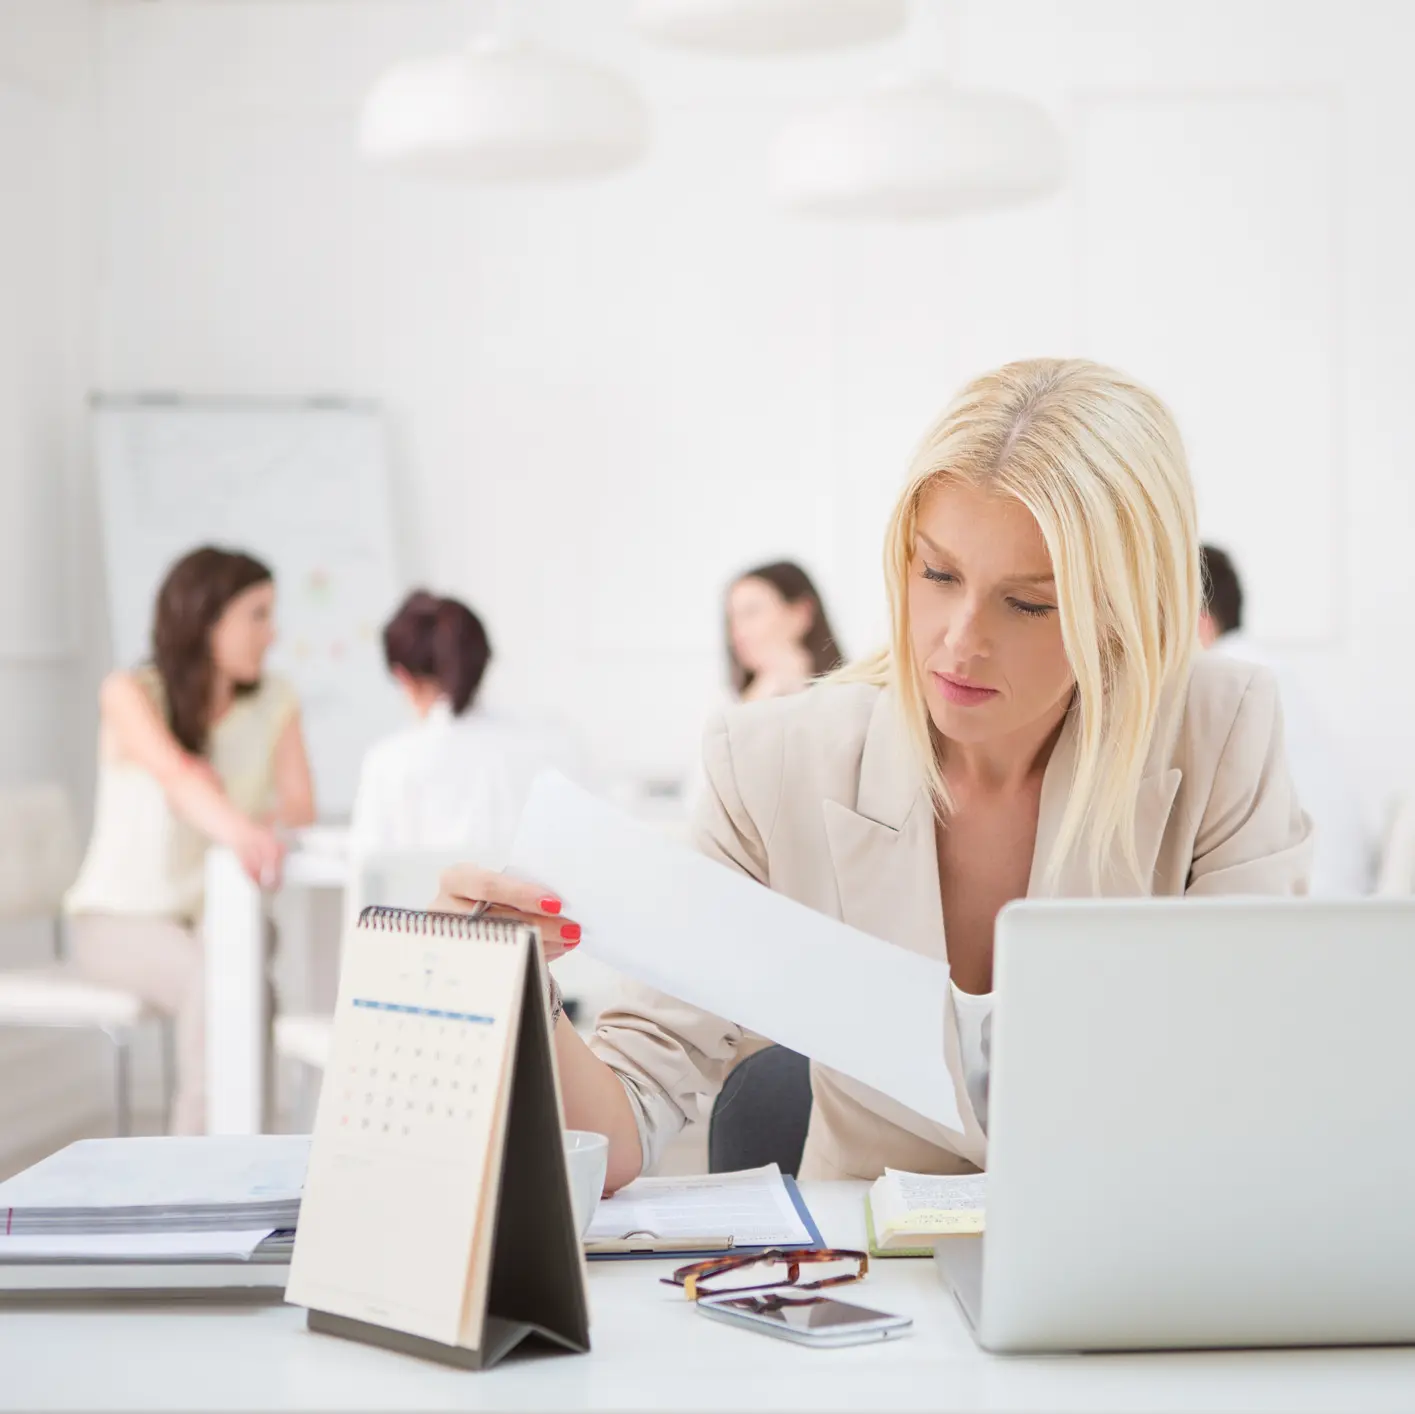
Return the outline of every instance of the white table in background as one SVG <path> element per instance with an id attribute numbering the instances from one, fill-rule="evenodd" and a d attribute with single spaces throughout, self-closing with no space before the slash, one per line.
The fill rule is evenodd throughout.
<path id="1" fill-rule="evenodd" d="M 534 1410 L 784 1411 L 1096 1411 L 1325 1411 L 1406 1411 L 1415 1403 L 1415 1349 L 1388 1349 L 997 1358 L 978 1351 L 928 1260 L 877 1261 L 865 1282 L 838 1295 L 914 1318 L 915 1334 L 897 1342 L 818 1351 L 707 1321 L 676 1290 L 656 1284 L 671 1263 L 636 1262 L 589 1263 L 593 1350 L 588 1356 L 538 1356 L 482 1373 L 460 1371 L 304 1330 L 304 1312 L 284 1306 L 116 1306 L 0 1311 L 0 1410 Z M 828 1241 L 851 1248 L 863 1244 L 862 1183 L 805 1185 L 804 1192 Z"/>
<path id="2" fill-rule="evenodd" d="M 211 1134 L 253 1134 L 262 1132 L 267 1081 L 267 1027 L 265 900 L 260 889 L 246 876 L 233 852 L 215 847 L 207 853 L 204 937 L 206 970 L 207 1132 Z M 344 888 L 349 877 L 349 859 L 332 848 L 306 849 L 295 846 L 286 857 L 282 889 Z"/>

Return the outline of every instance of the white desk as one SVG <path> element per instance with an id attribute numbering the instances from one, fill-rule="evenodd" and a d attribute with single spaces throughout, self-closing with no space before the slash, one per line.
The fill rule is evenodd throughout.
<path id="1" fill-rule="evenodd" d="M 543 1410 L 804 1411 L 922 1410 L 1067 1411 L 1405 1411 L 1415 1405 L 1415 1349 L 1208 1353 L 1173 1355 L 1000 1358 L 978 1352 L 928 1260 L 878 1261 L 864 1283 L 839 1295 L 914 1317 L 916 1331 L 897 1343 L 817 1351 L 706 1321 L 677 1291 L 655 1284 L 668 1263 L 590 1263 L 593 1351 L 587 1356 L 539 1356 L 483 1373 L 462 1372 L 304 1330 L 304 1312 L 289 1307 L 120 1307 L 0 1312 L 0 1409 Z M 862 1184 L 817 1184 L 804 1190 L 827 1239 L 838 1246 L 863 1244 Z"/>
<path id="2" fill-rule="evenodd" d="M 207 853 L 204 934 L 206 972 L 207 1132 L 211 1134 L 253 1134 L 262 1132 L 267 1076 L 267 1010 L 264 906 L 261 890 L 246 876 L 233 852 L 215 847 Z M 283 888 L 344 888 L 349 876 L 349 860 L 335 852 L 292 849 L 286 858 Z"/>

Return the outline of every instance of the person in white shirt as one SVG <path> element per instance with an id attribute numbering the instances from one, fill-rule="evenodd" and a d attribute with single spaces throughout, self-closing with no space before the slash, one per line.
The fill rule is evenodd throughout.
<path id="1" fill-rule="evenodd" d="M 537 773 L 552 766 L 577 775 L 571 742 L 556 733 L 497 720 L 474 705 L 493 652 L 481 621 L 464 603 L 418 590 L 409 596 L 383 630 L 385 660 L 418 718 L 415 724 L 376 743 L 365 755 L 352 815 L 350 844 L 354 852 L 475 850 L 504 862 L 509 856 L 519 818 Z"/>
<path id="2" fill-rule="evenodd" d="M 1316 708 L 1291 669 L 1252 642 L 1243 631 L 1243 588 L 1231 557 L 1217 546 L 1200 547 L 1205 600 L 1198 631 L 1203 646 L 1268 669 L 1278 681 L 1287 757 L 1301 803 L 1315 824 L 1315 852 L 1309 891 L 1312 896 L 1347 897 L 1368 893 L 1371 887 L 1372 845 L 1364 824 L 1359 795 L 1346 760 Z"/>

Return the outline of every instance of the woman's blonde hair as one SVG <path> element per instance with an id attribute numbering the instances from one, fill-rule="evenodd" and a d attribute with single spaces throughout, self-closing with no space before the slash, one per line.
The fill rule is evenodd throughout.
<path id="1" fill-rule="evenodd" d="M 885 565 L 892 624 L 891 648 L 874 658 L 843 670 L 841 677 L 895 686 L 938 811 L 947 814 L 951 801 L 936 750 L 923 684 L 911 645 L 907 592 L 920 506 L 927 493 L 940 484 L 958 482 L 1015 498 L 1030 510 L 1041 530 L 1055 571 L 1063 644 L 1076 680 L 1077 755 L 1067 804 L 1046 872 L 1052 883 L 1065 854 L 1085 836 L 1093 883 L 1098 883 L 1103 862 L 1115 848 L 1136 879 L 1135 816 L 1138 788 L 1152 743 L 1175 733 L 1196 643 L 1201 591 L 1194 494 L 1182 442 L 1171 413 L 1153 393 L 1115 371 L 1085 360 L 1035 359 L 1009 364 L 970 383 L 928 431 L 913 456 L 908 483 L 893 512 L 886 540 Z"/>

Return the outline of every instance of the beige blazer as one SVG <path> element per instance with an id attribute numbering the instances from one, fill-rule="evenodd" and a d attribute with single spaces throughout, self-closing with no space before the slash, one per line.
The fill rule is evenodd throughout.
<path id="1" fill-rule="evenodd" d="M 730 708 L 710 724 L 705 738 L 705 764 L 710 786 L 696 816 L 696 840 L 703 851 L 789 897 L 895 944 L 946 960 L 933 809 L 892 692 L 861 684 L 826 684 L 794 697 Z M 1285 762 L 1276 686 L 1264 669 L 1214 654 L 1201 654 L 1192 669 L 1182 720 L 1173 745 L 1154 747 L 1140 786 L 1135 843 L 1153 895 L 1293 894 L 1305 892 L 1311 853 L 1311 825 L 1297 801 Z M 645 988 L 632 987 L 622 1005 L 602 1016 L 592 1046 L 621 1076 L 636 1111 L 647 1169 L 652 1170 L 669 1139 L 699 1110 L 698 1098 L 714 1096 L 733 1060 L 754 1041 L 741 1028 Z M 801 1176 L 875 1178 L 886 1166 L 924 1172 L 965 1172 L 986 1166 L 986 1140 L 966 1095 L 951 997 L 944 1040 L 964 1129 L 949 1130 L 844 1075 L 812 1065 L 814 1103 Z M 1074 720 L 1065 726 L 1045 773 L 1028 896 L 1096 894 L 1080 848 L 1063 860 L 1055 887 L 1047 888 L 1041 876 L 1062 816 L 1076 751 Z M 1102 875 L 1101 896 L 1142 893 L 1114 860 Z"/>

